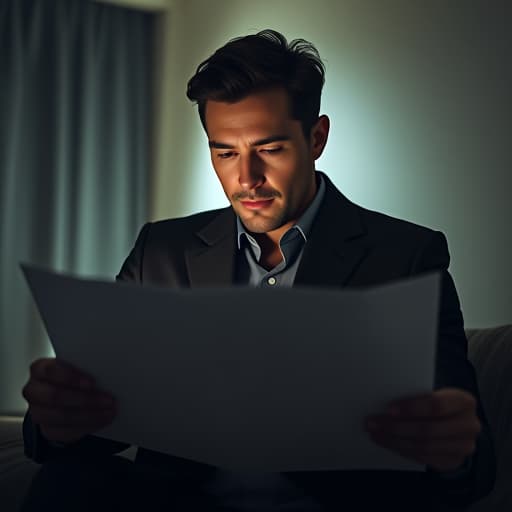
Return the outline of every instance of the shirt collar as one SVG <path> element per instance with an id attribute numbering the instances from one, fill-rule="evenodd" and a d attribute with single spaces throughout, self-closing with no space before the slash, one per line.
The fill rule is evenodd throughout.
<path id="1" fill-rule="evenodd" d="M 295 229 L 300 232 L 306 243 L 312 224 L 325 195 L 325 188 L 326 188 L 324 180 L 320 173 L 316 173 L 319 185 L 315 196 L 313 200 L 298 220 L 283 236 L 281 240 L 292 230 Z M 241 238 L 244 234 L 249 240 L 254 239 L 246 230 L 238 215 L 237 217 L 237 235 L 238 249 L 241 249 Z"/>

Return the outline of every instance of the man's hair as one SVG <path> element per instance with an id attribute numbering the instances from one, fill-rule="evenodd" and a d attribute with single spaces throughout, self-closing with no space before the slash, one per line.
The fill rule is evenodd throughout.
<path id="1" fill-rule="evenodd" d="M 283 87 L 288 94 L 291 118 L 300 121 L 305 138 L 309 138 L 311 129 L 318 119 L 319 114 L 321 93 L 324 82 L 325 69 L 317 50 L 311 43 L 303 39 L 296 39 L 288 43 L 283 35 L 273 30 L 267 29 L 256 34 L 232 39 L 199 65 L 194 76 L 188 81 L 187 96 L 191 101 L 197 102 L 201 122 L 206 132 L 205 112 L 206 102 L 210 100 L 228 102 L 237 102 L 251 94 L 277 87 Z"/>

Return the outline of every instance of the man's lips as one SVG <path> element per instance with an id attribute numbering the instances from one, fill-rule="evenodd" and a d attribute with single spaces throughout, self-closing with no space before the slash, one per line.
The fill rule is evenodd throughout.
<path id="1" fill-rule="evenodd" d="M 270 199 L 258 200 L 242 200 L 240 201 L 242 205 L 246 208 L 253 210 L 265 208 L 269 206 L 273 202 L 274 198 L 268 198 Z"/>

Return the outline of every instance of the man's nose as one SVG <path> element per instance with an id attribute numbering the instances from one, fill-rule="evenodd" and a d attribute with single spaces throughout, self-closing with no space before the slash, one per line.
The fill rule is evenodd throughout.
<path id="1" fill-rule="evenodd" d="M 246 190 L 249 190 L 257 188 L 263 184 L 265 180 L 263 165 L 256 155 L 252 154 L 248 154 L 246 155 L 240 155 L 239 164 L 239 182 L 241 187 Z"/>

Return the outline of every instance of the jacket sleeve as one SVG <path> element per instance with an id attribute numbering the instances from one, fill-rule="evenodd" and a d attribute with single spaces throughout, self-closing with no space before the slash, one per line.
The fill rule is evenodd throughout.
<path id="1" fill-rule="evenodd" d="M 129 444 L 114 441 L 92 435 L 86 436 L 77 442 L 61 446 L 45 439 L 39 428 L 32 420 L 29 409 L 25 415 L 23 425 L 24 452 L 26 456 L 38 463 L 44 463 L 50 460 L 63 457 L 78 457 L 115 454 L 128 448 Z M 124 263 L 120 272 L 116 277 L 116 281 L 126 281 L 141 282 L 141 266 L 146 236 L 150 224 L 146 224 L 142 229 L 133 248 Z"/>
<path id="2" fill-rule="evenodd" d="M 411 275 L 436 270 L 440 271 L 442 280 L 438 329 L 435 383 L 434 388 L 452 387 L 461 388 L 473 394 L 477 401 L 477 413 L 482 428 L 477 440 L 475 450 L 460 471 L 441 473 L 427 467 L 427 472 L 432 479 L 439 494 L 440 501 L 448 504 L 465 506 L 479 500 L 491 492 L 496 478 L 496 464 L 493 438 L 481 400 L 475 370 L 467 356 L 467 340 L 465 334 L 460 304 L 452 277 L 448 272 L 449 254 L 446 239 L 442 233 L 434 232 L 432 236 L 418 253 L 411 270 Z"/>

